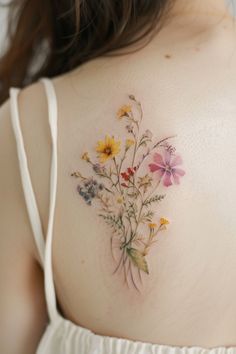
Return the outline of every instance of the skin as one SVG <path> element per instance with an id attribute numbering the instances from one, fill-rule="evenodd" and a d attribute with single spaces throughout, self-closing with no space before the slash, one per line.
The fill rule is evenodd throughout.
<path id="1" fill-rule="evenodd" d="M 206 1 L 188 1 L 188 6 L 181 0 L 176 2 L 168 23 L 149 45 L 134 54 L 112 58 L 100 58 L 54 80 L 59 104 L 59 155 L 58 188 L 53 245 L 54 275 L 58 300 L 66 318 L 99 334 L 132 339 L 161 344 L 211 347 L 236 345 L 236 319 L 235 214 L 236 186 L 234 180 L 236 165 L 235 119 L 236 115 L 236 35 L 233 21 L 222 0 Z M 162 205 L 161 213 L 172 220 L 171 226 L 151 252 L 149 258 L 151 274 L 144 278 L 144 286 L 141 294 L 126 288 L 119 277 L 111 275 L 113 268 L 108 239 L 110 230 L 95 218 L 95 213 L 79 199 L 76 189 L 76 181 L 69 176 L 71 172 L 82 166 L 80 155 L 84 148 L 92 150 L 95 143 L 107 133 L 122 134 L 114 115 L 118 107 L 125 103 L 128 92 L 134 94 L 142 101 L 145 113 L 145 127 L 159 137 L 178 134 L 175 145 L 183 157 L 186 174 L 179 186 L 168 191 L 168 201 Z M 43 275 L 28 218 L 21 185 L 14 138 L 10 122 L 9 102 L 5 102 L 0 112 L 0 272 L 0 352 L 7 354 L 31 354 L 35 351 L 48 321 L 43 288 Z M 30 170 L 44 229 L 47 230 L 50 162 L 50 139 L 45 95 L 41 83 L 35 83 L 21 92 L 19 99 L 20 116 Z"/>

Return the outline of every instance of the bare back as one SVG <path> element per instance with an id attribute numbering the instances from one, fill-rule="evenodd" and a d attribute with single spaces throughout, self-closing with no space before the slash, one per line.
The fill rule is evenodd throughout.
<path id="1" fill-rule="evenodd" d="M 195 34 L 183 39 L 181 31 L 176 31 L 176 38 L 171 37 L 164 31 L 141 51 L 121 57 L 97 59 L 64 76 L 59 77 L 54 80 L 58 104 L 58 184 L 53 242 L 53 259 L 54 277 L 59 305 L 64 316 L 74 322 L 99 334 L 173 345 L 198 345 L 205 346 L 230 345 L 235 343 L 236 313 L 236 271 L 235 262 L 236 238 L 236 186 L 234 177 L 236 170 L 236 71 L 234 46 L 235 34 L 232 24 L 225 20 L 207 35 Z M 21 94 L 20 107 L 21 117 L 33 180 L 44 226 L 47 224 L 48 206 L 49 154 L 50 148 L 47 120 L 46 102 L 42 86 L 39 82 Z M 120 205 L 133 203 L 133 209 L 140 208 L 138 193 L 146 188 L 147 196 L 152 183 L 160 181 L 158 192 L 152 196 L 164 196 L 143 211 L 152 211 L 139 233 L 135 230 L 140 242 L 130 244 L 130 249 L 137 249 L 140 253 L 127 254 L 128 260 L 117 269 L 124 240 L 129 240 L 127 228 L 126 239 L 115 237 L 111 248 L 111 239 L 115 229 L 101 214 L 101 203 L 111 203 L 116 210 Z M 135 163 L 131 164 L 135 140 L 131 130 L 135 128 L 135 120 L 140 119 L 139 102 L 142 107 L 142 118 L 138 132 L 147 136 L 146 144 L 141 145 Z M 104 196 L 111 200 L 95 201 L 95 195 L 87 195 L 84 177 L 91 177 L 99 183 Z M 138 192 L 132 184 L 135 169 L 145 153 L 165 138 L 166 143 L 153 149 L 143 163 L 136 180 Z M 119 162 L 127 148 L 127 163 L 116 171 L 114 161 Z M 102 176 L 101 168 L 112 165 L 111 178 Z M 148 244 L 150 233 L 156 233 L 153 238 L 157 243 Z M 130 260 L 134 282 L 128 268 Z M 128 197 L 127 188 L 135 194 Z M 167 162 L 172 171 L 166 170 Z M 121 189 L 125 192 L 120 200 Z M 112 194 L 114 187 L 118 192 Z M 174 151 L 170 158 L 171 147 Z"/>

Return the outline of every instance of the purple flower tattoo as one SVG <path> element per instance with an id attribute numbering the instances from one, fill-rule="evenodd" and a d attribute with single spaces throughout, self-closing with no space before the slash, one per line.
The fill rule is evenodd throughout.
<path id="1" fill-rule="evenodd" d="M 177 167 L 177 166 L 182 164 L 182 158 L 178 155 L 172 155 L 169 151 L 165 151 L 163 157 L 162 155 L 158 153 L 154 153 L 153 158 L 153 162 L 155 163 L 149 163 L 149 168 L 152 173 L 156 172 L 161 179 L 162 179 L 164 187 L 170 187 L 173 183 L 178 184 L 180 183 L 180 177 L 184 176 L 185 175 L 185 171 Z"/>

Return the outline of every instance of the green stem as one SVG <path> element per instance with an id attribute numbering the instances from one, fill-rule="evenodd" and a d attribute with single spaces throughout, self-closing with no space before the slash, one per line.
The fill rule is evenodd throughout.
<path id="1" fill-rule="evenodd" d="M 137 166 L 137 170 L 136 171 L 138 170 L 145 159 L 149 156 L 151 152 L 161 144 L 166 141 L 172 138 L 176 137 L 176 135 L 172 135 L 174 136 L 170 136 L 161 140 L 155 144 L 154 145 L 151 149 L 149 149 L 147 153 L 144 155 L 142 159 Z"/>
<path id="2" fill-rule="evenodd" d="M 145 205 L 145 203 L 152 195 L 156 190 L 160 184 L 161 180 L 161 178 L 157 183 L 156 185 L 153 189 L 148 195 L 148 197 L 147 195 L 143 202 Z"/>
<path id="3" fill-rule="evenodd" d="M 143 197 L 140 191 L 135 184 L 135 182 L 130 179 L 129 180 L 130 184 L 131 182 L 132 187 L 136 189 L 141 198 L 141 199 L 143 203 Z M 129 186 L 128 188 L 130 188 Z"/>
<path id="4" fill-rule="evenodd" d="M 125 160 L 126 156 L 126 154 L 127 150 L 125 148 L 124 154 L 121 160 L 120 164 L 117 171 L 117 167 L 116 169 L 118 177 L 116 184 L 116 186 L 119 182 L 120 184 L 120 175 L 123 162 Z"/>
<path id="5" fill-rule="evenodd" d="M 114 186 L 119 193 L 119 189 L 118 191 L 116 184 L 111 177 L 112 176 L 110 176 L 107 174 L 105 174 L 97 173 L 98 176 L 106 178 L 110 181 L 112 185 L 110 186 L 112 187 Z M 111 191 L 107 188 L 106 188 L 109 192 L 114 193 Z"/>
<path id="6" fill-rule="evenodd" d="M 113 161 L 115 165 L 115 167 L 117 174 L 117 181 L 115 185 L 115 187 L 118 183 L 119 189 L 120 194 L 122 194 L 122 190 L 120 182 L 120 176 L 118 168 L 115 157 L 113 157 Z"/>
<path id="7" fill-rule="evenodd" d="M 142 201 L 138 216 L 136 219 L 137 220 L 135 228 L 130 238 L 126 243 L 124 246 L 124 247 L 128 245 L 130 245 L 134 238 L 135 238 L 138 227 L 140 223 L 141 214 L 145 203 L 148 198 L 150 198 L 150 197 L 158 187 L 161 181 L 160 179 L 157 184 L 153 190 L 145 200 L 142 199 Z M 141 198 L 142 196 L 140 192 Z"/>
<path id="8" fill-rule="evenodd" d="M 140 110 L 140 123 L 142 120 L 143 116 L 143 112 L 142 108 L 141 103 L 136 101 Z"/>
<path id="9" fill-rule="evenodd" d="M 140 221 L 141 214 L 143 207 L 143 202 L 140 208 L 137 220 L 134 231 L 131 234 L 130 238 L 123 246 L 123 248 L 127 246 L 131 245 L 132 242 L 136 235 L 137 229 L 139 225 Z"/>

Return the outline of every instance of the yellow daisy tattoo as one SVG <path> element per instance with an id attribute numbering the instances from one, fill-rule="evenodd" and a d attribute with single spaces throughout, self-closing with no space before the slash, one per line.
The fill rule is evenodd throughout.
<path id="1" fill-rule="evenodd" d="M 110 159 L 114 158 L 120 151 L 120 146 L 121 142 L 119 140 L 117 141 L 116 142 L 113 136 L 111 137 L 107 135 L 106 135 L 104 141 L 98 141 L 96 149 L 97 153 L 98 151 L 99 158 L 101 163 L 103 163 Z"/>
<path id="2" fill-rule="evenodd" d="M 130 113 L 132 109 L 131 106 L 132 105 L 124 105 L 118 110 L 117 115 L 117 117 L 120 119 L 125 116 L 128 116 L 128 113 Z"/>

